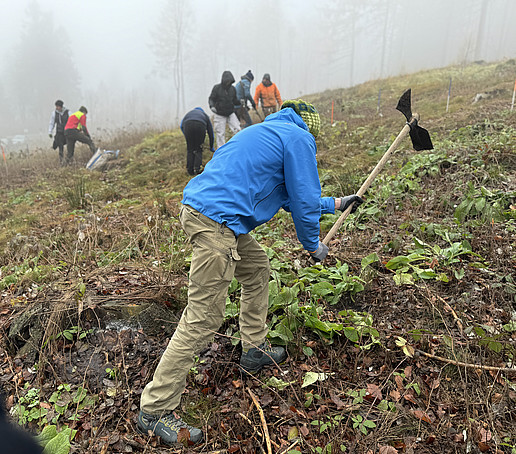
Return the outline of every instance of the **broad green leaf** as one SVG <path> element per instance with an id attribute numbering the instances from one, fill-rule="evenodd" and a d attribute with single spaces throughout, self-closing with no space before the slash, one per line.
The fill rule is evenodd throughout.
<path id="1" fill-rule="evenodd" d="M 371 263 L 379 262 L 380 260 L 376 252 L 374 252 L 363 258 L 361 262 L 361 266 L 362 270 L 366 268 L 367 266 L 373 264 Z"/>
<path id="2" fill-rule="evenodd" d="M 414 283 L 413 276 L 410 274 L 405 273 L 401 273 L 393 276 L 394 282 L 398 285 L 413 285 Z"/>
<path id="3" fill-rule="evenodd" d="M 318 381 L 323 381 L 329 376 L 325 373 L 307 372 L 304 377 L 303 380 L 302 388 L 309 386 L 317 382 Z"/>
<path id="4" fill-rule="evenodd" d="M 41 433 L 36 437 L 39 444 L 43 447 L 45 447 L 48 442 L 52 439 L 57 436 L 57 426 L 55 425 L 48 425 L 43 428 L 43 429 Z"/>
<path id="5" fill-rule="evenodd" d="M 295 381 L 287 382 L 284 381 L 273 376 L 269 378 L 263 386 L 264 388 L 269 387 L 276 388 L 274 389 L 282 390 L 289 386 L 291 384 L 295 383 Z"/>
<path id="6" fill-rule="evenodd" d="M 395 270 L 401 267 L 402 266 L 407 265 L 409 264 L 409 260 L 407 256 L 398 256 L 388 261 L 386 265 L 385 265 L 387 269 Z"/>

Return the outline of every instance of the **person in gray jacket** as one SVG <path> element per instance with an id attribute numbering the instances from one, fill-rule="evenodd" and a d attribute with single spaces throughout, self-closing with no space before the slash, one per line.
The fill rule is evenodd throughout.
<path id="1" fill-rule="evenodd" d="M 55 109 L 52 113 L 50 119 L 48 133 L 51 139 L 53 135 L 54 126 L 56 131 L 52 147 L 54 150 L 59 148 L 59 159 L 60 165 L 64 165 L 64 147 L 66 143 L 66 140 L 64 132 L 65 126 L 68 120 L 69 114 L 69 110 L 65 108 L 62 100 L 57 100 L 55 103 Z"/>

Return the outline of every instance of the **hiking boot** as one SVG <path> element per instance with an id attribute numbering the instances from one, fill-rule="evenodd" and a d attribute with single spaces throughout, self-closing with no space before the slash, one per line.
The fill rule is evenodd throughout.
<path id="1" fill-rule="evenodd" d="M 240 364 L 243 369 L 252 374 L 259 372 L 264 366 L 278 364 L 284 361 L 286 357 L 286 351 L 284 347 L 278 346 L 272 346 L 268 340 L 267 340 L 255 348 L 250 348 L 247 352 L 243 352 L 240 360 Z"/>
<path id="2" fill-rule="evenodd" d="M 166 445 L 187 444 L 183 441 L 189 441 L 195 444 L 201 441 L 203 437 L 203 431 L 188 425 L 174 412 L 169 413 L 160 417 L 148 414 L 140 411 L 137 421 L 137 428 L 142 433 L 147 435 L 150 430 L 155 435 L 159 436 Z M 180 429 L 186 429 L 189 433 L 189 440 L 187 434 L 182 435 L 184 431 L 180 433 Z M 178 440 L 178 433 L 179 435 L 179 441 Z"/>

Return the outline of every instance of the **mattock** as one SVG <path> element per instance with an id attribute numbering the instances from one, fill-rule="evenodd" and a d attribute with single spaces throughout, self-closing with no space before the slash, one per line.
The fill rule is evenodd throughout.
<path id="1" fill-rule="evenodd" d="M 396 109 L 403 113 L 407 120 L 406 124 L 370 174 L 356 194 L 361 197 L 363 196 L 373 181 L 382 169 L 390 156 L 397 148 L 406 135 L 409 134 L 412 140 L 413 148 L 417 151 L 434 149 L 428 131 L 418 125 L 419 118 L 419 114 L 415 113 L 413 114 L 411 110 L 411 89 L 407 89 L 400 98 Z M 334 224 L 322 242 L 327 245 L 342 225 L 344 221 L 351 212 L 353 204 L 351 204 L 340 216 Z"/>

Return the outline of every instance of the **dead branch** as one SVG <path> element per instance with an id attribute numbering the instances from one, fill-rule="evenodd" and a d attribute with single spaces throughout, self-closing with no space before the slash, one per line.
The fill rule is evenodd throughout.
<path id="1" fill-rule="evenodd" d="M 512 374 L 516 374 L 516 368 L 502 367 L 490 366 L 474 364 L 449 359 L 431 354 L 421 350 L 417 349 L 416 351 L 421 354 L 425 356 L 448 364 L 452 364 L 457 366 L 475 369 L 485 370 L 489 371 L 502 372 Z"/>
<path id="2" fill-rule="evenodd" d="M 271 442 L 268 429 L 263 410 L 259 404 L 257 397 L 254 394 L 248 387 L 247 390 L 252 399 L 254 404 L 258 410 L 264 431 L 265 439 L 266 437 L 267 450 L 268 454 L 272 454 L 272 449 Z"/>

